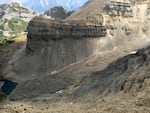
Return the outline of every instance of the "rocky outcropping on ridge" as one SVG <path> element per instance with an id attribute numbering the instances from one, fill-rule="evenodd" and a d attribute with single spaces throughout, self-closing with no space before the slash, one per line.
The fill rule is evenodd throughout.
<path id="1" fill-rule="evenodd" d="M 45 12 L 44 15 L 51 17 L 53 19 L 58 20 L 62 19 L 66 19 L 69 15 L 67 11 L 67 9 L 66 11 L 63 7 L 59 6 L 55 6 L 57 7 L 54 7 Z"/>

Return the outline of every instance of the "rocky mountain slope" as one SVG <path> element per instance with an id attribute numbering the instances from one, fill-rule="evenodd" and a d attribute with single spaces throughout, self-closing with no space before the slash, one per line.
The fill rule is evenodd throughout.
<path id="1" fill-rule="evenodd" d="M 132 51 L 136 50 L 149 44 L 148 38 L 149 34 L 149 29 L 145 25 L 140 19 L 138 20 L 139 24 L 137 24 L 135 18 L 131 16 L 126 12 L 128 16 L 122 16 L 121 21 L 118 15 L 117 15 L 112 18 L 107 13 L 101 6 L 101 10 L 106 13 L 102 15 L 97 10 L 93 10 L 89 9 L 94 13 L 92 14 L 88 14 L 84 18 L 82 17 L 71 19 L 73 15 L 66 20 L 59 22 L 55 21 L 51 23 L 51 20 L 47 19 L 43 19 L 38 17 L 31 21 L 28 27 L 28 39 L 27 46 L 26 50 L 29 52 L 26 56 L 22 56 L 15 60 L 11 61 L 14 65 L 9 67 L 7 71 L 11 71 L 6 76 L 11 77 L 20 83 L 14 91 L 12 98 L 17 98 L 17 93 L 19 98 L 24 98 L 32 95 L 33 97 L 43 93 L 47 93 L 47 91 L 54 93 L 56 91 L 61 89 L 63 85 L 58 86 L 57 90 L 57 85 L 54 78 L 54 82 L 43 82 L 46 80 L 52 81 L 52 75 L 55 79 L 55 73 L 60 72 L 65 66 L 69 66 L 74 64 L 78 64 L 86 59 L 96 55 L 96 54 L 105 52 L 109 51 L 108 57 L 107 54 L 99 60 L 105 60 L 101 62 L 103 65 L 92 66 L 88 69 L 83 69 L 83 71 L 93 71 L 99 69 L 101 69 L 119 58 L 124 56 L 128 54 Z M 103 26 L 107 26 L 107 34 L 101 37 L 95 33 Z M 37 91 L 26 91 L 30 94 L 25 95 L 25 91 L 31 88 L 27 86 L 33 86 L 33 89 L 36 89 L 36 85 L 30 85 L 35 83 L 32 81 L 38 82 L 37 86 L 41 86 L 42 90 L 39 88 L 37 88 Z M 85 38 L 84 33 L 88 27 L 88 32 L 91 33 L 89 37 Z M 85 28 L 82 32 L 75 32 L 82 28 L 77 24 L 79 24 Z M 99 1 L 95 0 L 89 4 L 93 9 L 92 5 L 97 3 Z M 53 83 L 55 88 L 48 88 L 49 84 L 46 83 Z M 71 81 L 67 76 L 67 72 L 64 80 L 69 81 L 69 85 Z M 114 55 L 113 50 L 117 49 L 121 50 L 116 52 L 117 55 Z M 18 93 L 22 88 L 25 88 L 21 94 Z M 61 29 L 65 25 L 67 29 Z M 70 26 L 75 25 L 72 30 Z M 96 28 L 96 26 L 101 26 L 100 28 Z M 107 4 L 107 2 L 103 2 L 103 4 Z M 85 6 L 82 8 L 90 8 Z M 144 16 L 140 12 L 139 15 Z M 93 61 L 91 61 L 91 65 L 93 65 Z M 132 23 L 128 20 L 131 20 L 133 24 L 129 24 Z M 139 44 L 140 40 L 143 43 Z M 125 53 L 123 52 L 120 53 L 120 51 L 125 51 Z M 140 27 L 142 23 L 144 25 L 141 27 Z M 81 69 L 79 75 L 82 73 Z M 79 12 L 75 12 L 80 14 L 80 9 Z M 77 71 L 73 70 L 72 73 Z M 143 28 L 147 28 L 144 31 Z M 107 19 L 105 15 L 107 15 Z M 24 96 L 22 97 L 22 93 Z M 119 12 L 122 13 L 122 11 Z M 28 65 L 28 67 L 25 66 Z"/>
<path id="2" fill-rule="evenodd" d="M 34 17 L 38 15 L 36 12 L 26 8 L 17 3 L 13 3 L 9 4 L 1 4 L 0 7 L 0 55 L 0 78 L 2 79 L 1 69 L 2 71 L 3 69 L 3 68 L 8 62 L 10 58 L 11 60 L 12 55 L 18 50 L 23 47 L 24 47 L 26 39 L 25 38 L 26 30 L 28 22 Z"/>
<path id="3" fill-rule="evenodd" d="M 4 103 L 0 107 L 1 107 L 0 111 L 10 113 L 18 111 L 22 113 L 26 111 L 27 112 L 32 113 L 41 112 L 45 113 L 52 112 L 56 113 L 59 112 L 65 113 L 66 112 L 70 113 L 83 112 L 95 113 L 96 112 L 105 113 L 106 112 L 114 113 L 118 112 L 118 113 L 122 112 L 131 113 L 137 112 L 138 113 L 144 112 L 145 113 L 149 113 L 149 109 L 150 103 L 149 98 L 149 84 L 150 86 L 149 77 L 149 47 L 141 49 L 122 58 L 111 64 L 103 71 L 99 71 L 93 72 L 89 74 L 85 73 L 80 74 L 79 76 L 85 74 L 84 78 L 80 81 L 76 81 L 76 83 L 70 83 L 73 82 L 66 77 L 66 71 L 60 72 L 60 76 L 56 75 L 49 78 L 51 79 L 46 78 L 50 84 L 49 86 L 52 86 L 57 82 L 61 83 L 61 85 L 54 86 L 53 88 L 51 87 L 52 91 L 58 90 L 58 92 L 49 95 L 49 90 L 47 95 L 42 95 L 36 98 L 33 98 L 27 101 L 21 102 L 23 101 L 18 101 Z M 37 87 L 42 86 L 37 84 L 38 83 L 35 79 L 34 84 L 29 87 L 37 85 L 33 88 L 30 89 L 30 91 L 28 86 L 25 86 L 29 91 L 21 90 L 25 92 L 18 92 L 21 96 L 25 96 L 29 92 L 31 97 L 32 90 L 35 89 L 38 95 L 39 92 Z M 69 76 L 68 77 L 70 78 L 72 74 L 71 70 L 75 70 L 75 71 L 79 70 L 79 66 L 72 66 L 77 68 L 71 68 Z M 89 62 L 86 62 L 87 67 L 92 67 L 95 65 L 94 63 L 89 65 Z M 73 84 L 72 86 L 65 88 L 66 86 L 62 84 Z M 63 90 L 56 89 L 61 86 Z M 77 74 L 73 74 L 77 80 Z M 107 83 L 105 81 L 107 77 Z M 98 63 L 98 60 L 95 61 Z M 67 80 L 71 82 L 67 82 Z M 83 70 L 84 68 L 80 69 Z M 62 77 L 59 79 L 57 78 Z M 122 93 L 116 93 L 121 92 Z M 117 50 L 113 51 L 114 52 Z M 99 94 L 104 94 L 102 95 Z"/>
<path id="4" fill-rule="evenodd" d="M 150 33 L 149 24 L 150 26 L 149 14 L 145 12 L 149 12 L 149 3 L 142 2 L 136 2 L 133 4 L 128 1 L 127 2 L 123 2 L 96 0 L 91 1 L 65 20 L 61 21 L 51 20 L 45 18 L 37 17 L 32 20 L 28 26 L 28 37 L 27 46 L 24 50 L 17 52 L 9 62 L 7 66 L 2 72 L 5 78 L 10 79 L 18 83 L 17 87 L 13 91 L 9 96 L 9 99 L 14 100 L 20 100 L 6 106 L 1 109 L 8 112 L 13 111 L 25 112 L 23 111 L 32 112 L 42 112 L 46 113 L 50 112 L 59 113 L 57 112 L 68 113 L 84 112 L 95 113 L 99 112 L 102 113 L 136 113 L 134 112 L 141 113 L 142 112 L 149 113 L 150 103 L 150 93 L 149 85 L 150 87 L 149 73 L 150 41 L 149 37 Z M 100 37 L 97 33 L 103 33 L 102 27 L 106 28 L 106 34 Z M 86 31 L 91 34 L 85 36 Z M 26 100 L 26 102 L 21 102 L 22 98 Z M 116 3 L 118 8 L 116 10 Z"/>
<path id="5" fill-rule="evenodd" d="M 0 22 L 1 20 L 0 27 L 0 39 L 3 40 L 5 38 L 11 38 L 17 36 L 18 36 L 25 31 L 28 23 L 32 18 L 38 15 L 38 13 L 36 13 L 36 12 L 26 8 L 17 3 L 12 3 L 10 4 L 1 4 L 0 7 Z"/>
<path id="6" fill-rule="evenodd" d="M 25 83 L 27 85 L 20 86 L 20 88 L 24 89 L 20 91 L 19 87 L 16 90 L 16 94 L 13 93 L 11 96 L 18 98 L 18 93 L 20 100 L 23 96 L 25 98 L 34 97 L 44 91 L 48 95 L 42 95 L 36 98 L 32 98 L 32 101 L 36 103 L 33 104 L 31 101 L 27 101 L 24 103 L 16 102 L 15 105 L 8 106 L 7 109 L 18 110 L 24 111 L 24 108 L 28 111 L 33 113 L 38 111 L 36 109 L 45 113 L 52 111 L 55 112 L 61 111 L 63 113 L 67 112 L 71 113 L 75 113 L 77 111 L 81 112 L 82 111 L 92 113 L 99 112 L 101 113 L 106 112 L 114 113 L 118 112 L 119 113 L 125 111 L 128 113 L 134 113 L 135 111 L 138 113 L 144 112 L 145 113 L 149 113 L 150 101 L 149 102 L 150 97 L 149 92 L 150 92 L 149 85 L 150 87 L 149 64 L 149 55 L 150 47 L 148 47 L 141 49 L 136 52 L 132 53 L 117 60 L 109 65 L 103 70 L 99 71 L 95 71 L 83 72 L 83 69 L 90 67 L 87 64 L 88 60 L 81 64 L 77 64 L 73 66 L 54 75 L 49 76 L 45 77 L 45 80 L 39 79 L 32 80 Z M 15 107 L 21 105 L 23 106 L 23 108 L 19 108 L 15 109 Z M 45 85 L 50 87 L 47 89 L 43 89 Z M 92 68 L 95 64 L 90 63 Z M 80 70 L 80 72 L 76 73 L 74 72 Z M 90 109 L 87 107 L 93 105 Z M 54 105 L 57 109 L 53 109 Z M 67 109 L 68 106 L 71 109 Z M 32 88 L 35 92 L 33 93 Z M 42 106 L 37 106 L 40 104 Z M 51 93 L 51 96 L 48 94 Z M 112 52 L 116 52 L 116 50 Z M 98 67 L 101 65 L 97 65 Z M 98 60 L 95 61 L 99 62 Z M 44 84 L 47 83 L 47 85 Z"/>
<path id="7" fill-rule="evenodd" d="M 113 93 L 112 94 L 122 91 L 126 93 L 128 92 L 132 92 L 133 93 L 137 91 L 141 91 L 150 86 L 149 63 L 149 55 L 150 47 L 146 47 L 146 48 L 138 50 L 137 52 L 129 54 L 129 55 L 122 58 L 110 64 L 104 70 L 95 72 L 92 72 L 90 76 L 87 78 L 83 80 L 82 85 L 77 84 L 80 86 L 75 93 L 76 97 L 78 95 L 80 96 L 89 93 L 94 90 L 98 91 L 100 94 L 104 94 L 104 95 Z"/>

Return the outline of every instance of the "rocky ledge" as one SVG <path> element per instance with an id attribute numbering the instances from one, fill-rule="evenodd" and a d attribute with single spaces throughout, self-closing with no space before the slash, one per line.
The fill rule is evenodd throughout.
<path id="1" fill-rule="evenodd" d="M 84 38 L 91 37 L 98 37 L 105 36 L 106 34 L 106 27 L 105 27 L 101 25 L 86 25 L 85 23 L 74 21 L 68 21 L 70 22 L 52 20 L 40 17 L 37 17 L 30 21 L 27 31 L 28 29 L 28 38 L 38 40 L 48 40 L 62 38 L 81 38 L 86 37 Z"/>
<path id="2" fill-rule="evenodd" d="M 47 41 L 63 39 L 70 38 L 70 39 L 91 38 L 97 38 L 106 36 L 107 32 L 107 30 L 105 26 L 99 25 L 92 25 L 91 23 L 87 25 L 86 23 L 81 21 L 82 22 L 76 21 L 61 21 L 51 20 L 46 18 L 40 17 L 36 17 L 32 20 L 31 20 L 29 24 L 27 29 L 28 33 L 28 42 L 27 49 L 37 49 L 35 48 L 31 48 L 31 46 L 35 44 L 36 41 Z M 34 44 L 31 43 L 33 42 Z"/>

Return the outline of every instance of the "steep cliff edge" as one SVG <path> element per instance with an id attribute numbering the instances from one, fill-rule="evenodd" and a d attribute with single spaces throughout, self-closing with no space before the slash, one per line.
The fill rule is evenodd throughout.
<path id="1" fill-rule="evenodd" d="M 94 54 L 98 49 L 98 41 L 102 39 L 101 38 L 106 36 L 107 32 L 107 28 L 101 25 L 89 25 L 89 26 L 84 23 L 80 24 L 80 25 L 75 21 L 71 23 L 72 22 L 58 21 L 54 21 L 49 19 L 38 17 L 37 17 L 30 21 L 30 22 L 27 29 L 28 33 L 27 37 L 27 46 L 26 50 L 28 53 L 39 54 L 40 54 L 38 61 L 41 66 L 40 67 L 46 70 L 48 69 L 50 71 L 54 71 L 70 64 L 73 63 L 80 61 Z"/>

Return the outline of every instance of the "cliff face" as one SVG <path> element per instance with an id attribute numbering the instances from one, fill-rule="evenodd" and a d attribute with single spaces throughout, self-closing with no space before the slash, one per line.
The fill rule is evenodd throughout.
<path id="1" fill-rule="evenodd" d="M 55 21 L 48 19 L 37 17 L 30 21 L 30 22 L 27 29 L 28 33 L 28 38 L 27 49 L 35 51 L 33 50 L 35 50 L 42 47 L 43 46 L 44 48 L 47 44 L 50 45 L 52 44 L 51 42 L 61 42 L 60 40 L 65 39 L 69 39 L 67 40 L 74 39 L 75 41 L 78 40 L 82 40 L 83 37 L 84 38 L 98 38 L 106 36 L 107 31 L 106 27 L 105 27 L 101 25 L 87 25 L 84 23 L 79 23 L 75 21 L 73 22 Z M 45 44 L 43 44 L 39 45 L 38 42 L 45 42 Z M 48 42 L 50 42 L 50 43 L 48 44 Z M 85 39 L 83 39 L 84 41 Z M 85 40 L 89 40 L 87 39 Z M 37 42 L 37 46 L 36 44 Z"/>
<path id="2" fill-rule="evenodd" d="M 41 53 L 42 57 L 46 62 L 47 68 L 50 70 L 54 70 L 67 65 L 73 63 L 77 62 L 85 58 L 90 56 L 96 52 L 98 44 L 97 43 L 100 39 L 106 35 L 106 27 L 99 25 L 100 26 L 89 25 L 89 26 L 83 23 L 79 25 L 76 23 L 67 22 L 61 21 L 54 21 L 47 19 L 36 17 L 29 23 L 28 28 L 28 33 L 27 48 L 26 48 L 29 53 L 37 53 L 35 52 Z"/>

